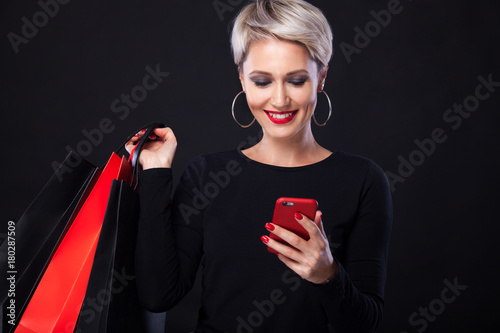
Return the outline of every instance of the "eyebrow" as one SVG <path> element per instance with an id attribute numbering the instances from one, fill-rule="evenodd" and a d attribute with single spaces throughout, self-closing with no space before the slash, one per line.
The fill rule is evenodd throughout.
<path id="1" fill-rule="evenodd" d="M 270 76 L 272 76 L 272 74 L 268 72 L 256 70 L 249 73 L 249 75 L 258 74 Z M 307 70 L 303 69 L 301 69 L 299 70 L 293 71 L 286 74 L 288 76 L 297 74 L 302 73 L 309 74 Z"/>

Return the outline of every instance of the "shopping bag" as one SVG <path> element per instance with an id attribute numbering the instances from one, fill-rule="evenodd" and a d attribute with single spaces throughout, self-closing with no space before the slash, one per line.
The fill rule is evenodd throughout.
<path id="1" fill-rule="evenodd" d="M 135 189 L 139 154 L 154 128 L 165 126 L 162 124 L 154 123 L 148 127 L 142 139 L 136 146 L 130 158 L 132 171 L 130 181 L 113 181 L 107 208 L 97 247 L 85 297 L 75 332 L 80 333 L 134 332 L 146 332 L 145 313 L 139 304 L 135 282 L 134 261 L 139 212 L 139 198 Z"/>
<path id="2" fill-rule="evenodd" d="M 135 282 L 134 261 L 134 254 L 137 231 L 137 223 L 139 210 L 138 195 L 130 185 L 123 181 L 113 181 L 107 209 L 97 247 L 86 293 L 75 332 L 79 333 L 116 332 L 144 332 L 144 318 L 141 307 L 139 305 Z"/>
<path id="3" fill-rule="evenodd" d="M 120 159 L 117 155 L 113 153 L 90 193 L 64 237 L 60 243 L 40 281 L 15 331 L 17 333 L 73 332 L 85 293 L 97 243 L 104 216 L 113 179 L 123 179 L 123 168 L 128 164 L 124 158 Z"/>
<path id="4" fill-rule="evenodd" d="M 14 330 L 15 324 L 22 314 L 60 240 L 71 224 L 100 174 L 98 168 L 71 152 L 55 172 L 15 225 L 10 227 L 9 236 L 0 248 L 0 296 L 1 312 L 0 323 L 1 331 L 6 333 Z"/>

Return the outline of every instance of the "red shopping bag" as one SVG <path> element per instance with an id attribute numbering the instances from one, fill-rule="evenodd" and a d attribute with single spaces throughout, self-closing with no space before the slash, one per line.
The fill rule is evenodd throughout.
<path id="1" fill-rule="evenodd" d="M 71 152 L 63 162 L 29 206 L 15 225 L 15 249 L 6 240 L 0 247 L 0 300 L 2 315 L 0 319 L 0 332 L 7 333 L 14 332 L 17 319 L 21 317 L 44 272 L 64 235 L 71 225 L 102 171 L 95 166 Z M 9 263 L 8 250 L 15 250 L 16 255 L 15 263 Z M 12 288 L 12 284 L 11 273 L 15 273 L 15 288 Z M 61 177 L 67 170 L 72 171 Z M 15 289 L 15 296 L 11 291 Z"/>
<path id="2" fill-rule="evenodd" d="M 73 332 L 85 294 L 97 244 L 108 201 L 112 180 L 130 180 L 131 170 L 129 162 L 113 153 L 98 180 L 55 253 L 33 295 L 15 331 L 17 333 Z"/>

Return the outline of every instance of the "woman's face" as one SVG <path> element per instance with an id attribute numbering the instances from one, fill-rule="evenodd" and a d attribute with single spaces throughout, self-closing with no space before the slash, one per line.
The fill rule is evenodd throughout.
<path id="1" fill-rule="evenodd" d="M 263 128 L 264 134 L 279 139 L 290 139 L 305 130 L 310 129 L 310 120 L 316 105 L 317 93 L 321 91 L 321 84 L 327 74 L 325 69 L 323 77 L 319 77 L 317 63 L 311 59 L 306 49 L 301 45 L 286 41 L 280 41 L 272 39 L 266 39 L 251 43 L 240 73 L 240 79 L 251 111 L 256 119 Z"/>

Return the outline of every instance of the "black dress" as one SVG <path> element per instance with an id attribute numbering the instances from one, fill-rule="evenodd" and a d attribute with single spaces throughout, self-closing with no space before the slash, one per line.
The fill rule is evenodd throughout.
<path id="1" fill-rule="evenodd" d="M 382 315 L 388 246 L 392 221 L 392 206 L 389 186 L 382 170 L 369 159 L 336 150 L 327 158 L 315 164 L 298 167 L 279 167 L 260 163 L 249 159 L 239 149 L 225 152 L 203 155 L 192 160 L 185 170 L 171 200 L 172 180 L 171 169 L 151 169 L 140 172 L 141 214 L 136 255 L 137 282 L 142 302 L 149 310 L 163 311 L 173 307 L 191 289 L 200 263 L 202 267 L 202 296 L 196 332 L 329 332 L 329 324 L 337 332 L 372 332 L 377 327 Z M 339 275 L 327 284 L 319 286 L 304 280 L 281 262 L 274 254 L 268 252 L 259 237 L 269 233 L 263 226 L 272 219 L 275 201 L 280 197 L 299 197 L 316 199 L 323 214 L 322 219 L 332 252 L 339 266 Z"/>

